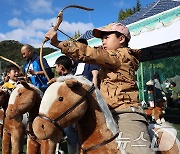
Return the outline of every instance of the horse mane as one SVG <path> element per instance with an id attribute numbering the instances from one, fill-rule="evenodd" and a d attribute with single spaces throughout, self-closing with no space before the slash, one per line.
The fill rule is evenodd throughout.
<path id="1" fill-rule="evenodd" d="M 43 94 L 42 91 L 37 88 L 37 87 L 30 83 L 27 84 L 36 91 L 40 96 L 42 99 Z M 17 84 L 15 88 L 13 89 L 12 93 L 17 93 L 18 89 L 24 87 L 22 84 Z M 12 94 L 11 97 L 10 96 L 8 104 L 12 104 L 9 102 L 14 102 L 14 99 L 16 98 L 12 97 Z"/>
<path id="2" fill-rule="evenodd" d="M 28 83 L 29 86 L 38 92 L 38 94 L 42 97 L 43 96 L 43 92 L 38 88 L 34 85 L 30 83 Z M 17 84 L 15 89 L 18 88 L 18 89 L 25 86 L 22 85 L 22 84 Z"/>
<path id="3" fill-rule="evenodd" d="M 108 107 L 106 102 L 102 96 L 98 88 L 95 88 L 95 91 L 96 99 L 101 110 L 104 114 L 107 126 L 112 133 L 114 135 L 118 133 L 118 129 L 117 125 L 114 120 L 112 115 Z M 84 77 L 82 76 L 66 75 L 68 76 L 59 76 L 61 77 L 57 78 L 57 82 L 64 82 L 66 80 L 70 79 L 74 79 L 85 85 L 90 86 L 94 85 L 93 84 L 93 83 Z"/>

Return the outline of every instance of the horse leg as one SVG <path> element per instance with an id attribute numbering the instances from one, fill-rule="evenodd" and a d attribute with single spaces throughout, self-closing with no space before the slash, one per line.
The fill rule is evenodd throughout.
<path id="1" fill-rule="evenodd" d="M 56 149 L 56 143 L 49 139 L 48 142 L 49 140 L 48 144 L 49 142 L 49 154 L 54 154 Z"/>
<path id="2" fill-rule="evenodd" d="M 156 109 L 153 109 L 152 112 L 152 117 L 156 122 L 157 124 L 161 124 L 160 115 L 160 111 Z"/>
<path id="3" fill-rule="evenodd" d="M 2 146 L 2 154 L 10 154 L 11 148 L 11 136 L 8 132 L 4 130 L 3 133 Z"/>
<path id="4" fill-rule="evenodd" d="M 159 117 L 156 121 L 157 124 L 162 124 L 161 120 L 160 119 Z"/>
<path id="5" fill-rule="evenodd" d="M 15 130 L 12 134 L 11 136 L 12 150 L 12 154 L 22 154 L 23 150 L 24 141 L 25 131 L 26 130 L 21 129 L 17 129 L 19 130 Z"/>
<path id="6" fill-rule="evenodd" d="M 3 129 L 4 117 L 4 110 L 2 109 L 0 109 L 0 137 L 2 138 L 3 133 Z"/>
<path id="7" fill-rule="evenodd" d="M 163 116 L 161 119 L 161 123 L 165 123 L 165 120 Z"/>
<path id="8" fill-rule="evenodd" d="M 56 149 L 56 143 L 49 139 L 47 140 L 42 140 L 41 145 L 41 154 L 54 154 Z"/>
<path id="9" fill-rule="evenodd" d="M 4 125 L 0 124 L 0 135 L 1 139 L 3 135 L 3 126 Z"/>
<path id="10" fill-rule="evenodd" d="M 49 148 L 48 144 L 48 140 L 42 140 L 41 143 L 41 154 L 47 154 L 48 152 L 48 148 Z"/>
<path id="11" fill-rule="evenodd" d="M 35 140 L 37 139 L 32 139 L 28 134 L 27 143 L 27 147 L 26 154 L 36 154 L 40 153 L 40 144 Z"/>

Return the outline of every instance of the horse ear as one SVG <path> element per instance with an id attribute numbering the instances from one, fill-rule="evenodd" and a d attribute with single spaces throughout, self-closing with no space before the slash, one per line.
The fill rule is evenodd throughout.
<path id="1" fill-rule="evenodd" d="M 28 83 L 26 81 L 22 80 L 20 82 L 25 88 L 29 89 L 30 87 Z"/>
<path id="2" fill-rule="evenodd" d="M 76 80 L 66 80 L 65 82 L 68 87 L 72 89 L 74 88 L 81 87 L 82 87 L 82 83 L 81 83 Z"/>

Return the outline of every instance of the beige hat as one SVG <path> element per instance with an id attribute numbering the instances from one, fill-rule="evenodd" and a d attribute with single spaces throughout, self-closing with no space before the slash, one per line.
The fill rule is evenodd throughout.
<path id="1" fill-rule="evenodd" d="M 120 23 L 112 23 L 105 26 L 106 27 L 97 28 L 93 29 L 93 36 L 98 37 L 96 38 L 100 38 L 102 37 L 102 33 L 105 32 L 114 32 L 116 31 L 121 33 L 126 36 L 130 41 L 131 37 L 131 36 L 128 28 L 124 25 Z"/>

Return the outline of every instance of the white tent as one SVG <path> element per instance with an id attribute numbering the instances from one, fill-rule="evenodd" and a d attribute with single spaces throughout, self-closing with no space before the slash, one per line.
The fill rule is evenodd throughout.
<path id="1" fill-rule="evenodd" d="M 144 19 L 132 24 L 128 25 L 129 30 L 130 29 L 132 37 L 130 42 L 129 45 L 132 48 L 144 48 L 160 44 L 180 39 L 180 6 L 174 8 L 161 13 L 155 15 L 148 18 Z"/>
<path id="2" fill-rule="evenodd" d="M 44 57 L 47 61 L 50 67 L 54 67 L 55 66 L 55 62 L 58 57 L 62 55 L 63 55 L 59 49 L 58 51 L 56 51 L 52 53 L 45 56 Z"/>
<path id="3" fill-rule="evenodd" d="M 144 19 L 134 23 L 127 25 L 128 29 L 129 28 L 131 35 L 131 39 L 129 43 L 129 47 L 139 49 L 148 47 L 164 43 L 180 39 L 180 6 L 174 8 L 155 15 Z M 101 45 L 101 43 L 100 39 L 95 38 L 91 38 L 93 39 L 88 40 L 89 45 L 92 46 L 96 46 Z"/>

